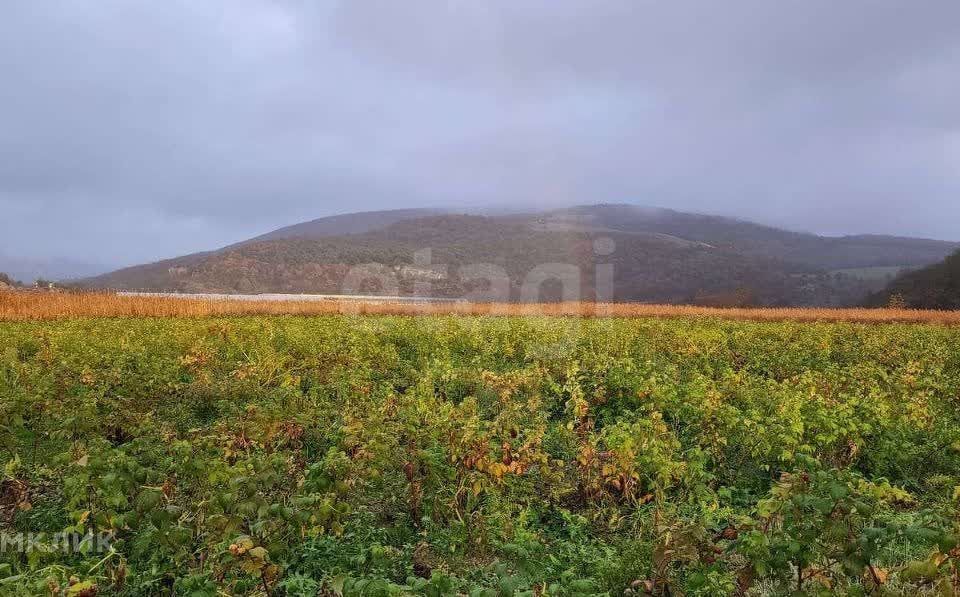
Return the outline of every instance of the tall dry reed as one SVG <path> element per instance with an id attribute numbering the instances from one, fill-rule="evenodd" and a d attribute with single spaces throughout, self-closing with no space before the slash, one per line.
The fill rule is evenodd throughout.
<path id="1" fill-rule="evenodd" d="M 630 303 L 603 304 L 587 303 L 548 303 L 526 304 L 484 303 L 416 303 L 369 300 L 265 300 L 261 301 L 151 296 L 123 296 L 105 292 L 67 293 L 24 291 L 0 291 L 0 320 L 10 321 L 110 317 L 191 317 L 241 315 L 314 315 L 337 314 L 402 315 L 525 315 L 605 317 L 702 317 L 762 321 L 843 321 L 872 323 L 907 322 L 947 324 L 960 324 L 960 311 L 927 311 L 896 309 L 766 308 L 718 308 L 694 306 Z"/>

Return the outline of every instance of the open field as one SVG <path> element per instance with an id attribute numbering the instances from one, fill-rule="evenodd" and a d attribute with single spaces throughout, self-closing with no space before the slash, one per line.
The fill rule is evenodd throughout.
<path id="1" fill-rule="evenodd" d="M 230 595 L 451 596 L 618 595 L 954 594 L 960 584 L 960 329 L 939 325 L 755 322 L 702 318 L 419 317 L 367 316 L 199 317 L 215 309 L 250 308 L 250 302 L 123 301 L 105 296 L 42 295 L 60 306 L 37 314 L 41 302 L 26 295 L 4 295 L 4 316 L 86 319 L 0 322 L 0 524 L 5 548 L 0 557 L 0 595 Z M 109 533 L 109 546 L 81 542 L 79 549 L 17 549 L 16 532 L 77 537 Z M 175 315 L 178 308 L 196 317 L 97 318 L 89 315 Z M 253 306 L 288 312 L 288 303 Z"/>
<path id="2" fill-rule="evenodd" d="M 252 300 L 249 296 L 240 301 L 222 297 L 201 299 L 147 295 L 127 296 L 111 293 L 0 292 L 0 320 L 50 320 L 89 317 L 191 317 L 241 315 L 318 315 L 341 314 L 418 315 L 527 315 L 603 317 L 645 317 L 716 318 L 753 321 L 848 322 L 877 323 L 908 322 L 955 325 L 960 323 L 960 311 L 933 311 L 885 309 L 714 308 L 709 307 L 628 303 L 620 304 L 573 303 L 499 304 L 455 302 L 422 302 L 355 299 L 347 300 L 297 300 L 288 296 L 283 300 Z"/>
<path id="3" fill-rule="evenodd" d="M 853 277 L 870 280 L 888 280 L 893 278 L 905 271 L 913 268 L 902 266 L 875 266 L 873 267 L 850 268 L 844 269 L 838 269 L 830 271 L 831 274 L 841 274 Z"/>

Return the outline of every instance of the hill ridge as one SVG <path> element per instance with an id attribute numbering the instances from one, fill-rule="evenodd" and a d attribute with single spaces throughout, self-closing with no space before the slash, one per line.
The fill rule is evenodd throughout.
<path id="1" fill-rule="evenodd" d="M 595 297 L 594 273 L 598 262 L 615 266 L 615 300 L 710 304 L 807 305 L 843 305 L 859 303 L 870 293 L 880 290 L 880 282 L 851 275 L 849 269 L 887 267 L 921 267 L 938 261 L 960 246 L 956 243 L 881 236 L 827 237 L 781 229 L 744 220 L 626 204 L 600 204 L 505 215 L 482 215 L 427 208 L 337 215 L 287 227 L 223 248 L 123 269 L 83 281 L 81 286 L 133 290 L 197 292 L 249 292 L 338 293 L 352 267 L 365 263 L 376 262 L 396 277 L 397 292 L 411 293 L 417 284 L 414 254 L 420 249 L 431 248 L 434 265 L 447 266 L 448 274 L 431 282 L 438 296 L 482 295 L 477 286 L 458 272 L 465 266 L 484 263 L 502 269 L 510 300 L 520 300 L 526 277 L 543 264 L 568 264 L 579 273 L 579 298 Z M 609 255 L 597 253 L 594 242 L 601 238 L 612 246 Z M 549 293 L 543 300 L 558 299 Z"/>

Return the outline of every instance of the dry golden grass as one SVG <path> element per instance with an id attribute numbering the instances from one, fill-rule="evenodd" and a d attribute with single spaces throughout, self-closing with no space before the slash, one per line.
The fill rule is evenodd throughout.
<path id="1" fill-rule="evenodd" d="M 313 315 L 336 314 L 433 315 L 526 315 L 608 317 L 702 317 L 759 321 L 809 321 L 881 323 L 898 322 L 931 323 L 953 325 L 960 324 L 960 311 L 930 311 L 883 309 L 719 308 L 691 306 L 629 303 L 611 304 L 577 303 L 505 304 L 449 303 L 414 303 L 355 300 L 255 301 L 148 296 L 121 296 L 111 293 L 59 293 L 11 291 L 0 291 L 0 320 L 15 321 L 110 317 L 194 317 L 228 315 Z"/>

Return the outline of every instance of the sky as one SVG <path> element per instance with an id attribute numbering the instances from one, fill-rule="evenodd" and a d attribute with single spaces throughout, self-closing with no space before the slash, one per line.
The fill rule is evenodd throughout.
<path id="1" fill-rule="evenodd" d="M 9 0 L 0 4 L 0 254 L 34 258 L 62 258 L 108 265 L 130 264 L 221 246 L 288 224 L 342 212 L 423 206 L 540 208 L 606 202 L 624 202 L 735 216 L 822 234 L 877 232 L 960 240 L 960 1 L 940 0 L 918 3 L 887 0 L 761 0 L 713 2 L 618 0 L 311 1 L 305 0 L 66 0 L 55 2 Z"/>

